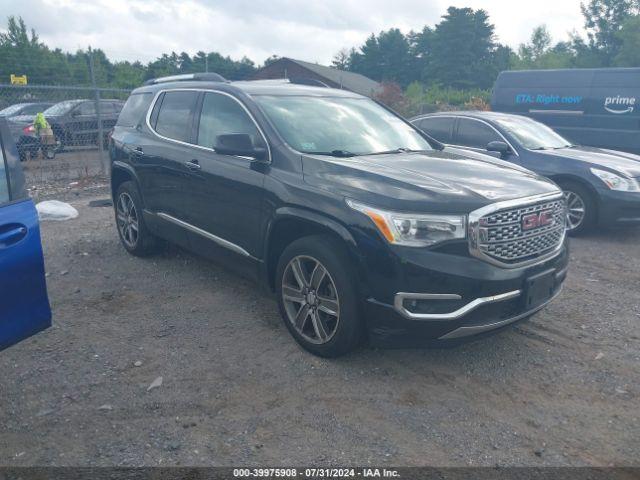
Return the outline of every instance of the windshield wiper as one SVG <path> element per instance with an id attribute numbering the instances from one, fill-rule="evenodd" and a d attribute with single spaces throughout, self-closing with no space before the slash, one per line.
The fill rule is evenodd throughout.
<path id="1" fill-rule="evenodd" d="M 377 155 L 390 154 L 411 153 L 419 153 L 428 151 L 426 150 L 416 150 L 403 147 L 399 148 L 385 151 L 373 152 L 367 155 Z"/>
<path id="2" fill-rule="evenodd" d="M 319 151 L 305 152 L 306 154 L 317 155 L 331 156 L 335 157 L 346 158 L 356 156 L 358 155 L 347 150 L 336 149 L 331 151 Z"/>

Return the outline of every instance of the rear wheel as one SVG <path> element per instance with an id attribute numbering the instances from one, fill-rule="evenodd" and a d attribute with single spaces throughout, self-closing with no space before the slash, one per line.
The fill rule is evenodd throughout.
<path id="1" fill-rule="evenodd" d="M 150 233 L 145 223 L 142 213 L 142 204 L 138 190 L 135 184 L 129 180 L 121 184 L 118 189 L 114 201 L 114 205 L 117 229 L 122 244 L 127 251 L 132 254 L 138 256 L 147 256 L 157 252 L 159 246 L 159 242 L 157 238 Z"/>
<path id="2" fill-rule="evenodd" d="M 592 195 L 586 188 L 579 184 L 574 182 L 565 182 L 560 184 L 567 204 L 567 230 L 570 235 L 576 235 L 587 231 L 595 224 L 596 216 L 596 205 Z"/>
<path id="3" fill-rule="evenodd" d="M 312 353 L 324 357 L 336 357 L 349 352 L 357 346 L 362 336 L 362 325 L 357 290 L 354 281 L 356 277 L 351 261 L 343 245 L 331 236 L 319 235 L 301 238 L 295 241 L 287 247 L 281 256 L 278 264 L 276 282 L 279 307 L 285 324 L 292 335 L 301 346 Z"/>

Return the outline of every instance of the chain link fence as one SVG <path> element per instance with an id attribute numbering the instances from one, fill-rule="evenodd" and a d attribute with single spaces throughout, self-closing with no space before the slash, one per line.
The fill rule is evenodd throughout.
<path id="1" fill-rule="evenodd" d="M 19 152 L 32 196 L 38 197 L 73 186 L 106 183 L 109 162 L 107 149 L 108 137 L 130 92 L 124 89 L 65 86 L 41 86 L 0 84 L 0 115 L 5 117 Z M 46 124 L 37 120 L 39 112 L 43 114 Z"/>

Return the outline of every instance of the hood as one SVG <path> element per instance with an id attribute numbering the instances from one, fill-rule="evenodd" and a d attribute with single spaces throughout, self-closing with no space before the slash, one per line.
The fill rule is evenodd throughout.
<path id="1" fill-rule="evenodd" d="M 513 168 L 507 163 L 500 160 L 471 158 L 463 155 L 444 151 L 435 151 L 426 153 L 411 153 L 358 156 L 347 158 L 339 158 L 311 155 L 303 157 L 304 180 L 309 184 L 335 192 L 339 191 L 346 197 L 357 199 L 377 206 L 405 210 L 418 209 L 422 211 L 434 208 L 439 212 L 467 213 L 482 206 L 500 201 L 560 191 L 554 183 L 529 171 Z"/>
<path id="2" fill-rule="evenodd" d="M 574 147 L 551 150 L 536 151 L 536 153 L 558 157 L 568 158 L 589 164 L 594 167 L 602 166 L 635 178 L 640 177 L 640 156 L 629 153 L 584 146 L 576 146 Z"/>

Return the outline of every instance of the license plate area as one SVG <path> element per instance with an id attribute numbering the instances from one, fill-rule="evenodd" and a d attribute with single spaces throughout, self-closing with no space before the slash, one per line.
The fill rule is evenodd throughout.
<path id="1" fill-rule="evenodd" d="M 528 278 L 525 282 L 525 294 L 524 298 L 525 302 L 525 308 L 528 310 L 536 308 L 543 304 L 551 298 L 555 289 L 555 270 L 549 270 Z"/>

